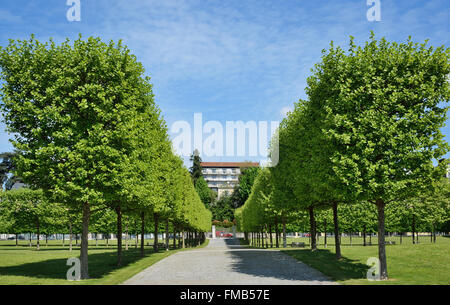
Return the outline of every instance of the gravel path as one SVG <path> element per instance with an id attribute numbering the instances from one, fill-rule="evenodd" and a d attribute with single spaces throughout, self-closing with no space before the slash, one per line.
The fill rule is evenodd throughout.
<path id="1" fill-rule="evenodd" d="M 132 285 L 137 284 L 193 285 L 258 285 L 287 284 L 291 285 L 314 284 L 336 284 L 318 271 L 291 257 L 276 250 L 251 249 L 237 245 L 234 239 L 211 239 L 207 247 L 196 250 L 178 252 L 156 263 L 123 283 Z"/>

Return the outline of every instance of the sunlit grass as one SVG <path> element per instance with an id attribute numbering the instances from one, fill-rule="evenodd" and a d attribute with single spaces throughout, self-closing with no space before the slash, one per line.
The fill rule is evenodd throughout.
<path id="1" fill-rule="evenodd" d="M 123 263 L 121 267 L 117 267 L 117 251 L 115 245 L 117 241 L 110 241 L 109 247 L 106 247 L 104 243 L 99 243 L 98 247 L 95 246 L 95 241 L 90 241 L 89 254 L 89 272 L 91 279 L 80 281 L 70 281 L 66 280 L 66 275 L 67 271 L 71 266 L 66 265 L 67 259 L 71 257 L 79 257 L 79 248 L 74 245 L 72 251 L 69 251 L 68 242 L 63 248 L 60 241 L 49 241 L 48 247 L 41 241 L 40 250 L 36 250 L 34 239 L 33 243 L 33 247 L 29 247 L 28 241 L 21 240 L 19 246 L 15 246 L 15 240 L 10 241 L 0 241 L 0 285 L 6 285 L 19 284 L 23 285 L 38 284 L 119 284 L 160 260 L 178 251 L 184 251 L 181 249 L 166 251 L 162 249 L 157 253 L 153 253 L 152 240 L 145 240 L 145 256 L 141 258 L 139 245 L 136 249 L 134 243 L 130 244 L 128 250 L 123 249 Z M 207 246 L 208 240 L 204 243 L 201 247 Z"/>

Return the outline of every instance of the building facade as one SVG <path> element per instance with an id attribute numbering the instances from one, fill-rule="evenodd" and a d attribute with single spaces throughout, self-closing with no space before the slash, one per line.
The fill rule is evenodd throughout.
<path id="1" fill-rule="evenodd" d="M 201 162 L 203 176 L 207 183 L 209 188 L 217 192 L 219 198 L 227 193 L 230 195 L 235 187 L 239 185 L 239 177 L 242 168 L 251 167 L 258 167 L 260 163 L 252 162 Z"/>

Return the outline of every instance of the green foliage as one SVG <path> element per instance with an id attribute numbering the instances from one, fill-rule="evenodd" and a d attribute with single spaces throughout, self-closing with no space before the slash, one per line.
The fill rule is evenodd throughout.
<path id="1" fill-rule="evenodd" d="M 211 224 L 211 215 L 200 199 L 180 158 L 173 154 L 166 125 L 154 100 L 150 78 L 144 75 L 144 68 L 121 42 L 104 43 L 98 38 L 78 39 L 72 43 L 68 40 L 57 46 L 53 41 L 41 43 L 32 36 L 29 40 L 11 40 L 8 46 L 0 48 L 1 87 L 2 109 L 7 130 L 15 135 L 13 145 L 20 153 L 14 159 L 15 172 L 33 189 L 41 189 L 48 205 L 52 202 L 60 202 L 65 206 L 60 230 L 67 228 L 67 222 L 77 231 L 82 217 L 84 244 L 81 249 L 82 277 L 87 277 L 87 228 L 91 214 L 94 214 L 90 230 L 111 232 L 114 228 L 110 209 L 136 217 L 158 215 L 180 225 L 185 229 L 197 231 L 208 231 Z M 97 216 L 95 211 L 104 210 Z"/>
<path id="2" fill-rule="evenodd" d="M 232 198 L 234 208 L 237 208 L 243 205 L 250 195 L 251 189 L 258 174 L 261 168 L 258 167 L 241 167 L 241 173 L 239 177 L 239 183 L 238 187 L 234 190 L 232 195 L 233 199 Z"/>
<path id="3" fill-rule="evenodd" d="M 5 152 L 0 154 L 0 157 L 2 160 L 0 164 L 0 181 L 2 186 L 4 185 L 6 190 L 10 190 L 15 183 L 21 181 L 21 179 L 16 175 L 14 173 L 15 169 L 14 158 L 18 153 L 17 151 L 15 152 Z"/>
<path id="4" fill-rule="evenodd" d="M 226 220 L 230 221 L 234 219 L 234 210 L 232 206 L 232 203 L 231 196 L 225 194 L 220 197 L 211 208 L 212 216 L 213 220 L 218 220 L 222 222 Z"/>
<path id="5" fill-rule="evenodd" d="M 211 205 L 213 201 L 212 191 L 209 188 L 205 180 L 202 176 L 197 179 L 196 185 L 195 183 L 195 188 L 201 200 L 205 206 L 206 208 L 210 209 Z"/>
<path id="6" fill-rule="evenodd" d="M 194 185 L 196 185 L 197 181 L 200 177 L 203 177 L 202 171 L 201 162 L 202 161 L 198 150 L 196 148 L 195 150 L 192 155 L 191 154 L 190 160 L 193 164 L 191 168 L 190 166 L 190 172 Z"/>

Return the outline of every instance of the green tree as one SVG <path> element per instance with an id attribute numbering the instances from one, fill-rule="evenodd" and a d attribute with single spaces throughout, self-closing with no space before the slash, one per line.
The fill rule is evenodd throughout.
<path id="1" fill-rule="evenodd" d="M 194 186 L 196 186 L 197 180 L 204 175 L 202 173 L 202 169 L 201 162 L 202 162 L 199 151 L 196 148 L 193 153 L 190 157 L 190 161 L 192 162 L 192 165 L 189 170 L 194 184 Z"/>
<path id="2" fill-rule="evenodd" d="M 208 187 L 207 183 L 203 177 L 204 176 L 200 176 L 197 180 L 196 185 L 195 183 L 195 188 L 201 200 L 205 206 L 208 210 L 211 206 L 213 198 L 212 194 L 212 190 Z"/>
<path id="3" fill-rule="evenodd" d="M 315 67 L 313 76 L 308 79 L 308 94 L 319 88 L 318 94 L 326 105 L 325 110 L 327 117 L 322 123 L 325 134 L 334 145 L 335 149 L 331 157 L 333 169 L 337 178 L 347 185 L 348 193 L 356 194 L 359 201 L 366 200 L 376 205 L 378 216 L 378 244 L 381 279 L 388 279 L 385 245 L 385 206 L 390 202 L 404 198 L 411 198 L 417 193 L 429 188 L 438 177 L 442 177 L 446 164 L 441 164 L 437 167 L 433 167 L 433 159 L 439 160 L 449 149 L 439 129 L 445 124 L 447 108 L 439 106 L 450 99 L 449 85 L 447 78 L 450 72 L 450 49 L 442 47 L 435 48 L 422 44 L 413 43 L 410 38 L 406 43 L 391 43 L 383 39 L 376 41 L 373 34 L 369 41 L 363 46 L 357 48 L 352 39 L 347 53 L 332 44 L 328 50 L 323 52 L 322 61 Z"/>
<path id="4" fill-rule="evenodd" d="M 227 220 L 232 221 L 234 218 L 234 210 L 232 206 L 231 196 L 225 194 L 220 197 L 212 207 L 211 205 L 212 219 L 222 221 Z"/>
<path id="5" fill-rule="evenodd" d="M 251 189 L 258 174 L 260 169 L 259 167 L 242 167 L 240 170 L 240 174 L 238 180 L 239 184 L 233 192 L 232 196 L 233 198 L 233 203 L 235 209 L 243 205 L 248 198 L 251 192 Z"/>
<path id="6" fill-rule="evenodd" d="M 123 182 L 121 172 L 128 169 L 123 165 L 128 163 L 136 141 L 135 135 L 139 131 L 140 121 L 147 113 L 143 112 L 154 107 L 153 97 L 148 77 L 144 77 L 144 68 L 121 42 L 105 44 L 98 38 L 90 38 L 85 41 L 80 38 L 71 44 L 68 40 L 58 46 L 52 41 L 43 44 L 32 37 L 28 40 L 18 41 L 11 40 L 8 46 L 0 49 L 1 78 L 4 82 L 1 90 L 4 116 L 8 131 L 16 135 L 12 145 L 22 153 L 16 160 L 17 172 L 30 187 L 42 189 L 47 197 L 51 197 L 53 201 L 80 207 L 82 212 L 82 233 L 80 254 L 82 279 L 88 278 L 88 231 L 90 215 L 94 211 L 105 206 L 118 206 L 115 200 L 121 200 L 127 187 Z"/>
<path id="7" fill-rule="evenodd" d="M 13 152 L 5 152 L 0 154 L 0 158 L 3 160 L 0 163 L 0 178 L 2 186 L 4 185 L 6 190 L 10 190 L 16 182 L 21 182 L 21 178 L 14 174 L 15 170 L 14 158 L 18 155 L 17 151 Z"/>

